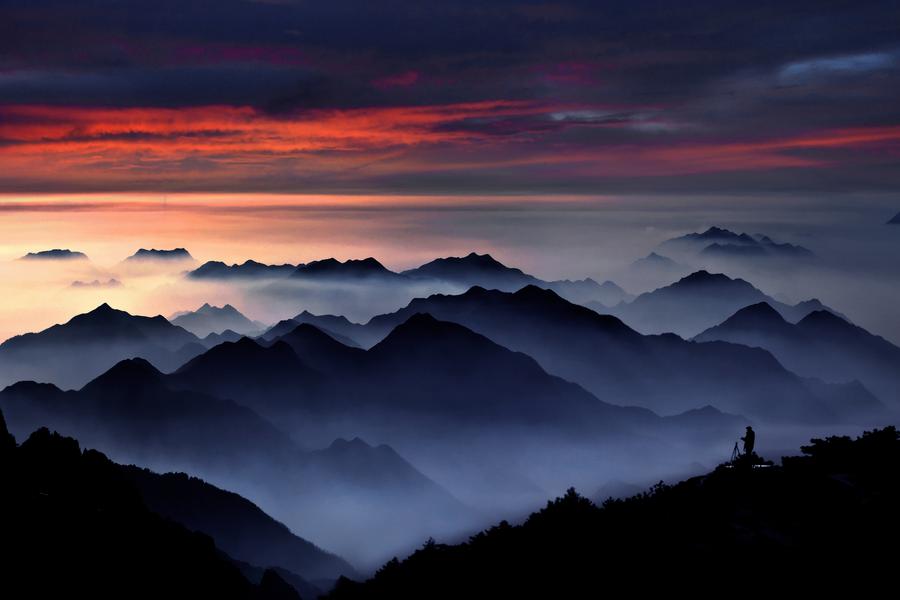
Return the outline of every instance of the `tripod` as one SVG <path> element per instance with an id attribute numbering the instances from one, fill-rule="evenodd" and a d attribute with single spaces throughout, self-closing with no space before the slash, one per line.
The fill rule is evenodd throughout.
<path id="1" fill-rule="evenodd" d="M 742 454 L 739 448 L 739 442 L 736 441 L 733 449 L 731 457 L 731 461 L 733 462 L 738 459 L 742 456 Z"/>

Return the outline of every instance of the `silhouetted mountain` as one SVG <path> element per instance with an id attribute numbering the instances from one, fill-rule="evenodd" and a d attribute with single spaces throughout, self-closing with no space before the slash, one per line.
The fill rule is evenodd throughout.
<path id="1" fill-rule="evenodd" d="M 643 268 L 647 267 L 673 269 L 687 269 L 688 267 L 680 264 L 668 257 L 659 254 L 655 252 L 652 252 L 643 258 L 635 260 L 631 265 L 634 268 Z"/>
<path id="2" fill-rule="evenodd" d="M 119 459 L 152 466 L 165 465 L 168 470 L 184 470 L 201 473 L 205 469 L 255 469 L 267 462 L 273 468 L 299 454 L 299 449 L 283 434 L 250 410 L 232 402 L 196 392 L 173 390 L 167 387 L 164 375 L 143 359 L 123 360 L 78 391 L 64 392 L 52 385 L 21 382 L 0 391 L 0 404 L 14 432 L 22 433 L 44 426 L 79 437 L 87 446 L 100 448 Z"/>
<path id="3" fill-rule="evenodd" d="M 541 281 L 517 268 L 506 266 L 488 254 L 479 255 L 473 252 L 464 257 L 457 257 L 439 258 L 414 269 L 404 271 L 403 274 L 415 278 L 426 278 L 437 279 L 460 285 L 467 288 L 476 285 L 492 289 L 514 290 L 529 284 L 537 284 Z"/>
<path id="4" fill-rule="evenodd" d="M 194 312 L 181 313 L 169 320 L 175 325 L 182 327 L 197 336 L 202 338 L 212 333 L 221 333 L 229 329 L 235 332 L 246 335 L 260 332 L 266 327 L 262 323 L 250 320 L 230 304 L 218 307 L 206 303 Z"/>
<path id="5" fill-rule="evenodd" d="M 344 346 L 312 325 L 303 323 L 265 349 L 247 338 L 236 344 L 223 344 L 188 363 L 170 378 L 177 386 L 226 396 L 273 416 L 279 408 L 294 406 L 296 410 L 328 411 L 333 416 L 350 415 L 360 419 L 367 413 L 379 420 L 389 416 L 438 420 L 447 428 L 459 423 L 484 425 L 489 422 L 518 423 L 551 427 L 564 422 L 567 432 L 578 428 L 593 431 L 626 428 L 653 416 L 649 412 L 608 406 L 578 386 L 547 374 L 537 363 L 525 355 L 509 351 L 481 335 L 455 323 L 441 322 L 426 314 L 415 314 L 392 330 L 387 337 L 368 351 Z M 238 360 L 227 355 L 238 345 L 244 350 Z M 326 381 L 318 378 L 306 365 L 330 376 Z"/>
<path id="6" fill-rule="evenodd" d="M 299 265 L 291 275 L 291 278 L 313 280 L 346 279 L 350 280 L 367 279 L 398 280 L 405 279 L 403 275 L 390 271 L 374 258 L 369 257 L 361 260 L 349 259 L 343 262 L 330 258 Z"/>
<path id="7" fill-rule="evenodd" d="M 120 467 L 124 477 L 134 485 L 149 509 L 194 531 L 199 531 L 213 538 L 217 546 L 234 559 L 261 566 L 283 568 L 308 580 L 324 579 L 333 580 L 342 575 L 353 577 L 355 570 L 342 559 L 293 534 L 287 527 L 272 518 L 251 502 L 237 494 L 219 488 L 183 473 L 158 474 L 135 466 Z"/>
<path id="8" fill-rule="evenodd" d="M 569 301 L 584 305 L 592 303 L 597 303 L 603 306 L 613 306 L 622 302 L 628 302 L 634 297 L 612 281 L 606 281 L 599 283 L 590 278 L 580 280 L 562 280 L 542 283 L 538 286 L 552 290 Z"/>
<path id="9" fill-rule="evenodd" d="M 119 280 L 112 278 L 105 281 L 95 279 L 91 281 L 82 281 L 78 280 L 74 281 L 70 284 L 70 287 L 75 288 L 118 288 L 122 286 L 122 284 Z"/>
<path id="10" fill-rule="evenodd" d="M 269 265 L 248 259 L 245 263 L 228 265 L 220 261 L 209 261 L 187 274 L 188 278 L 197 279 L 271 279 L 288 277 L 296 270 L 297 266 L 289 264 L 277 265 Z"/>
<path id="11" fill-rule="evenodd" d="M 652 290 L 669 283 L 691 273 L 694 269 L 684 264 L 652 251 L 645 257 L 636 260 L 622 270 L 621 277 L 623 281 L 627 281 L 632 288 L 638 290 Z M 606 303 L 603 307 L 589 303 L 585 305 L 604 312 L 607 308 L 616 304 Z M 631 301 L 634 297 L 629 297 L 623 301 Z"/>
<path id="12" fill-rule="evenodd" d="M 44 382 L 51 382 L 65 388 L 77 388 L 123 359 L 139 356 L 147 359 L 163 370 L 173 369 L 181 364 L 186 355 L 182 350 L 185 346 L 200 342 L 196 336 L 170 323 L 162 316 L 151 317 L 135 316 L 103 304 L 92 311 L 74 317 L 64 324 L 56 325 L 37 333 L 30 333 L 13 337 L 0 345 L 0 384 L 29 379 Z"/>
<path id="13" fill-rule="evenodd" d="M 888 221 L 887 220 L 887 224 L 891 225 L 896 224 L 900 224 L 900 213 L 898 213 L 898 214 Z"/>
<path id="14" fill-rule="evenodd" d="M 286 435 L 246 407 L 199 392 L 176 388 L 182 375 L 166 376 L 141 359 L 122 362 L 77 392 L 63 392 L 51 385 L 20 382 L 0 392 L 0 405 L 13 432 L 26 432 L 43 423 L 63 432 L 76 434 L 87 444 L 104 450 L 120 461 L 142 464 L 158 471 L 187 471 L 252 498 L 266 498 L 266 511 L 304 534 L 357 560 L 383 559 L 383 552 L 400 552 L 418 537 L 430 531 L 447 531 L 471 524 L 471 515 L 442 488 L 401 485 L 394 473 L 396 466 L 382 472 L 345 465 L 338 468 L 320 453 L 303 451 Z M 232 358 L 250 359 L 244 372 L 265 387 L 278 376 L 278 361 L 289 361 L 293 351 L 283 342 L 270 349 L 259 347 L 249 338 L 234 344 L 224 344 L 209 351 L 237 374 Z M 383 544 L 359 546 L 359 540 L 345 537 L 383 534 Z M 270 378 L 254 356 L 276 363 L 269 367 Z M 351 525 L 345 532 L 332 526 L 336 518 Z M 190 370 L 203 375 L 203 360 Z M 391 523 L 396 528 L 387 536 L 384 523 Z M 233 397 L 240 389 L 237 382 L 228 394 Z M 347 502 L 351 500 L 354 510 L 348 515 Z M 237 380 L 237 376 L 225 371 L 223 376 Z M 415 470 L 404 460 L 402 469 Z M 205 385 L 214 385 L 216 381 L 200 380 Z M 300 364 L 295 355 L 292 365 Z"/>
<path id="15" fill-rule="evenodd" d="M 355 346 L 349 346 L 334 338 L 334 334 L 325 332 L 313 325 L 306 323 L 297 324 L 293 321 L 286 321 L 294 327 L 284 334 L 278 334 L 276 343 L 281 342 L 290 346 L 303 364 L 324 373 L 337 373 L 356 369 L 364 359 L 365 351 Z"/>
<path id="16" fill-rule="evenodd" d="M 764 348 L 773 353 L 782 364 L 798 374 L 837 383 L 858 380 L 885 402 L 897 406 L 900 395 L 900 348 L 881 338 L 827 311 L 812 312 L 796 324 L 789 323 L 765 302 L 740 310 L 722 323 L 699 334 L 695 339 L 699 341 L 721 340 Z"/>
<path id="17" fill-rule="evenodd" d="M 569 303 L 552 292 L 529 286 L 513 294 L 476 288 L 457 296 L 434 295 L 426 299 L 416 299 L 401 311 L 373 318 L 366 326 L 366 342 L 370 343 L 415 313 L 426 312 L 440 319 L 462 324 L 511 349 L 521 351 L 535 358 L 549 372 L 584 386 L 599 398 L 612 403 L 642 405 L 664 414 L 673 414 L 711 403 L 728 412 L 762 419 L 815 421 L 835 419 L 835 415 L 793 374 L 785 370 L 768 352 L 733 344 L 703 344 L 687 342 L 673 335 L 643 336 L 612 316 L 599 314 L 589 309 Z"/>
<path id="18" fill-rule="evenodd" d="M 711 227 L 702 233 L 692 233 L 665 241 L 660 245 L 660 249 L 679 252 L 688 252 L 699 253 L 703 256 L 717 258 L 747 258 L 754 259 L 770 257 L 791 258 L 813 258 L 813 253 L 804 247 L 787 243 L 780 243 L 773 241 L 770 237 L 759 234 L 749 235 L 745 233 L 736 233 L 726 229 L 715 227 Z"/>
<path id="19" fill-rule="evenodd" d="M 146 508 L 137 490 L 123 477 L 120 468 L 96 450 L 81 451 L 77 441 L 41 429 L 33 433 L 20 447 L 7 448 L 2 457 L 3 491 L 0 497 L 4 576 L 0 589 L 5 595 L 36 597 L 62 597 L 119 598 L 124 597 L 156 598 L 170 595 L 242 599 L 299 598 L 275 573 L 266 574 L 266 585 L 255 586 L 246 580 L 236 566 L 214 544 L 208 536 L 192 532 Z"/>
<path id="20" fill-rule="evenodd" d="M 171 261 L 191 261 L 194 259 L 185 248 L 165 249 L 149 249 L 141 248 L 126 259 L 126 261 L 135 262 L 160 260 Z"/>
<path id="21" fill-rule="evenodd" d="M 67 249 L 52 249 L 50 250 L 46 250 L 34 252 L 30 252 L 23 256 L 22 256 L 20 260 L 85 260 L 88 258 L 84 253 Z"/>
<path id="22" fill-rule="evenodd" d="M 211 348 L 224 342 L 235 342 L 242 338 L 242 335 L 229 329 L 227 329 L 220 333 L 211 333 L 209 334 L 201 340 L 201 344 L 206 348 Z"/>
<path id="23" fill-rule="evenodd" d="M 180 389 L 189 389 L 219 397 L 232 399 L 245 406 L 249 406 L 264 416 L 275 420 L 293 405 L 303 402 L 306 408 L 321 382 L 321 375 L 301 362 L 297 355 L 287 343 L 276 342 L 269 346 L 263 346 L 246 336 L 236 342 L 224 342 L 188 362 L 167 378 L 170 385 Z"/>
<path id="24" fill-rule="evenodd" d="M 896 428 L 891 427 L 864 434 L 861 438 L 835 437 L 815 441 L 802 448 L 804 456 L 783 458 L 783 466 L 755 468 L 742 464 L 722 466 L 711 473 L 671 486 L 660 484 L 645 493 L 626 500 L 611 500 L 598 507 L 572 489 L 516 526 L 504 521 L 458 545 L 437 544 L 432 539 L 407 559 L 389 561 L 368 581 L 361 584 L 342 579 L 328 599 L 390 598 L 394 599 L 484 597 L 578 597 L 598 587 L 617 596 L 635 591 L 656 596 L 689 594 L 712 597 L 739 585 L 739 595 L 761 596 L 775 589 L 790 593 L 829 595 L 838 590 L 867 596 L 893 584 L 892 556 L 884 551 L 884 541 L 898 539 L 900 524 L 895 514 L 900 497 L 900 442 Z"/>
<path id="25" fill-rule="evenodd" d="M 354 333 L 365 330 L 362 325 L 349 321 L 346 317 L 333 315 L 315 315 L 305 310 L 291 319 L 283 320 L 265 332 L 261 337 L 266 340 L 272 340 L 290 332 L 300 324 L 309 324 L 324 332 L 342 344 L 347 346 L 358 347 L 358 343 L 353 338 Z"/>
<path id="26" fill-rule="evenodd" d="M 672 332 L 685 337 L 690 337 L 720 322 L 741 308 L 760 302 L 767 302 L 787 318 L 796 319 L 804 317 L 810 310 L 827 309 L 817 299 L 791 306 L 774 300 L 743 279 L 733 279 L 723 274 L 715 274 L 701 270 L 665 287 L 642 294 L 629 303 L 616 306 L 608 311 L 644 333 L 655 333 Z"/>
<path id="27" fill-rule="evenodd" d="M 590 278 L 573 281 L 569 280 L 543 281 L 517 268 L 509 267 L 498 261 L 488 254 L 479 255 L 473 252 L 464 257 L 439 258 L 417 268 L 402 272 L 403 274 L 416 279 L 434 279 L 458 285 L 465 288 L 475 286 L 506 291 L 515 291 L 527 285 L 534 285 L 553 290 L 573 302 L 582 303 L 594 301 L 609 305 L 630 299 L 629 295 L 617 285 L 609 280 L 600 284 Z"/>
<path id="28" fill-rule="evenodd" d="M 548 374 L 530 357 L 509 350 L 461 325 L 438 320 L 427 314 L 414 314 L 366 353 L 365 378 L 360 387 L 368 393 L 359 395 L 361 401 L 383 404 L 378 410 L 389 409 L 440 417 L 451 422 L 484 422 L 527 423 L 544 426 L 562 424 L 569 431 L 582 427 L 591 430 L 625 430 L 647 416 L 633 410 L 614 407 L 599 401 L 580 387 Z"/>

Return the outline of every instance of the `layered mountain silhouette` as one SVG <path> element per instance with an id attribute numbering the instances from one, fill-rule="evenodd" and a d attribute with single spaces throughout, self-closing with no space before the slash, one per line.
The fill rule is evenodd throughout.
<path id="1" fill-rule="evenodd" d="M 774 589 L 825 596 L 838 590 L 869 595 L 892 583 L 891 557 L 884 552 L 884 540 L 895 540 L 900 532 L 894 509 L 900 498 L 900 440 L 893 426 L 857 437 L 818 438 L 802 448 L 803 456 L 784 457 L 782 466 L 765 465 L 755 469 L 749 462 L 724 465 L 710 473 L 672 485 L 661 484 L 627 500 L 609 500 L 599 507 L 572 489 L 517 525 L 504 521 L 454 546 L 429 540 L 414 554 L 402 561 L 392 559 L 364 584 L 342 579 L 328 599 L 504 597 L 580 597 L 585 590 L 598 588 L 615 595 L 630 595 L 638 586 L 642 593 L 660 596 L 686 593 L 712 597 L 739 587 L 741 594 L 764 595 Z"/>
<path id="2" fill-rule="evenodd" d="M 237 375 L 230 375 L 232 386 L 226 399 L 186 388 L 186 375 L 179 373 L 167 377 L 141 358 L 123 361 L 79 390 L 64 392 L 52 385 L 21 382 L 0 391 L 0 405 L 12 431 L 22 434 L 42 425 L 79 437 L 86 444 L 103 450 L 119 461 L 145 465 L 157 471 L 186 471 L 247 496 L 266 498 L 266 511 L 331 548 L 345 550 L 350 558 L 364 562 L 384 558 L 380 553 L 404 551 L 418 536 L 471 522 L 471 512 L 448 493 L 396 454 L 369 447 L 373 457 L 365 457 L 365 448 L 354 455 L 367 462 L 364 469 L 346 460 L 334 461 L 328 452 L 309 452 L 250 408 L 230 400 L 241 392 Z M 250 364 L 242 373 L 274 388 L 280 363 L 272 355 L 292 354 L 292 369 L 299 361 L 285 342 L 267 349 L 246 338 L 236 343 L 226 343 L 212 349 L 209 360 L 223 358 L 226 365 L 236 352 L 241 360 L 263 351 L 262 361 L 271 360 L 268 380 L 260 362 Z M 394 524 L 389 543 L 362 547 L 333 527 L 334 519 L 342 519 L 356 535 L 378 535 L 388 523 Z M 204 373 L 202 363 L 186 371 L 198 377 Z M 339 500 L 345 497 L 353 500 L 354 512 Z M 215 371 L 205 371 L 214 380 L 222 375 Z M 196 387 L 216 387 L 210 380 Z M 296 380 L 285 374 L 288 385 L 294 385 Z M 250 395 L 240 399 L 250 404 Z"/>
<path id="3" fill-rule="evenodd" d="M 553 290 L 576 303 L 598 302 L 610 306 L 629 300 L 633 297 L 612 281 L 599 283 L 592 279 L 543 281 L 516 268 L 506 266 L 488 254 L 471 253 L 463 257 L 438 258 L 419 267 L 398 273 L 388 269 L 374 258 L 342 261 L 330 258 L 299 265 L 267 265 L 252 261 L 230 266 L 218 261 L 211 261 L 188 273 L 188 277 L 194 279 L 237 279 L 256 280 L 289 278 L 296 281 L 345 282 L 375 282 L 402 287 L 419 284 L 450 285 L 467 289 L 474 285 L 495 289 L 513 291 L 527 285 L 536 285 Z"/>
<path id="4" fill-rule="evenodd" d="M 716 227 L 711 227 L 704 232 L 692 233 L 665 241 L 660 246 L 661 250 L 698 253 L 706 257 L 735 258 L 810 258 L 814 256 L 809 249 L 793 244 L 776 242 L 766 235 L 756 234 L 736 233 L 727 229 Z"/>
<path id="5" fill-rule="evenodd" d="M 264 346 L 249 338 L 245 337 L 235 342 L 224 342 L 188 362 L 166 379 L 169 385 L 182 389 L 187 389 L 237 401 L 264 415 L 276 420 L 293 408 L 305 408 L 316 399 L 323 382 L 320 373 L 304 364 L 288 344 L 280 341 Z"/>
<path id="6" fill-rule="evenodd" d="M 271 340 L 290 332 L 300 324 L 310 324 L 329 335 L 344 345 L 357 346 L 358 344 L 354 339 L 354 335 L 365 330 L 361 324 L 351 322 L 345 316 L 329 315 L 316 315 L 305 310 L 293 318 L 281 321 L 265 332 L 261 337 L 267 340 Z"/>
<path id="7" fill-rule="evenodd" d="M 184 328 L 202 339 L 210 334 L 221 334 L 227 330 L 246 335 L 259 333 L 265 329 L 265 325 L 256 321 L 252 321 L 230 304 L 219 307 L 206 303 L 196 310 L 177 314 L 170 319 L 171 324 Z"/>
<path id="8" fill-rule="evenodd" d="M 488 254 L 478 254 L 473 252 L 464 257 L 452 257 L 436 259 L 419 267 L 403 272 L 404 275 L 418 279 L 433 279 L 447 282 L 467 288 L 476 286 L 507 291 L 514 291 L 529 284 L 553 290 L 576 303 L 595 302 L 611 305 L 630 299 L 629 295 L 617 285 L 610 281 L 599 283 L 589 278 L 574 281 L 570 280 L 543 281 L 516 268 L 506 266 Z"/>
<path id="9" fill-rule="evenodd" d="M 614 314 L 639 331 L 652 334 L 670 332 L 686 337 L 690 337 L 721 322 L 739 309 L 760 302 L 767 302 L 789 320 L 797 321 L 815 310 L 832 310 L 814 299 L 793 305 L 787 305 L 768 296 L 747 281 L 701 270 L 681 279 L 673 284 L 640 295 L 631 302 L 610 308 L 607 312 Z"/>
<path id="10" fill-rule="evenodd" d="M 70 285 L 70 287 L 75 288 L 117 288 L 122 287 L 122 283 L 117 279 L 111 278 L 107 280 L 100 280 L 96 279 L 89 281 L 83 281 L 79 280 L 73 281 Z"/>
<path id="11" fill-rule="evenodd" d="M 77 388 L 125 358 L 144 357 L 162 370 L 174 369 L 204 349 L 198 338 L 181 327 L 173 325 L 161 316 L 149 317 L 132 315 L 124 311 L 113 309 L 106 303 L 91 311 L 74 317 L 66 323 L 53 326 L 40 332 L 15 336 L 0 345 L 0 385 L 22 380 L 53 383 L 65 388 Z"/>
<path id="12" fill-rule="evenodd" d="M 19 445 L 7 443 L 0 447 L 3 487 L 0 504 L 3 534 L 4 589 L 33 597 L 76 596 L 98 598 L 120 598 L 124 594 L 147 598 L 171 595 L 243 599 L 299 599 L 299 595 L 275 571 L 266 570 L 259 586 L 247 580 L 233 561 L 220 550 L 209 536 L 195 532 L 148 509 L 139 493 L 118 466 L 94 450 L 81 451 L 78 442 L 40 428 Z M 9 438 L 0 418 L 0 440 Z"/>
<path id="13" fill-rule="evenodd" d="M 79 251 L 73 251 L 69 249 L 52 249 L 42 251 L 30 252 L 23 256 L 19 260 L 87 260 L 87 255 Z"/>
<path id="14" fill-rule="evenodd" d="M 341 336 L 325 331 L 314 325 L 289 321 L 292 328 L 283 334 L 270 329 L 270 333 L 277 334 L 270 340 L 276 344 L 287 344 L 294 352 L 303 364 L 325 374 L 331 374 L 356 371 L 365 359 L 366 352 L 357 346 L 344 343 Z"/>
<path id="15" fill-rule="evenodd" d="M 243 337 L 242 335 L 227 328 L 226 330 L 219 333 L 210 333 L 201 340 L 201 344 L 206 348 L 211 348 L 226 341 L 231 342 L 237 341 Z"/>
<path id="16" fill-rule="evenodd" d="M 635 260 L 622 270 L 620 277 L 636 290 L 652 290 L 672 282 L 691 273 L 694 269 L 669 257 L 656 252 L 652 252 L 645 257 Z M 587 303 L 586 305 L 602 312 L 618 303 L 607 303 L 603 306 L 593 303 Z M 633 297 L 624 300 L 629 302 Z"/>
<path id="17" fill-rule="evenodd" d="M 900 224 L 900 213 L 896 215 L 888 221 L 887 222 L 888 225 Z"/>
<path id="18" fill-rule="evenodd" d="M 344 560 L 295 535 L 284 525 L 268 515 L 252 502 L 235 493 L 221 489 L 195 477 L 182 473 L 157 474 L 150 470 L 133 466 L 122 466 L 120 470 L 123 478 L 133 484 L 150 510 L 191 530 L 201 532 L 213 538 L 218 546 L 235 560 L 289 571 L 307 581 L 334 580 L 341 576 L 353 577 L 356 571 Z"/>
<path id="19" fill-rule="evenodd" d="M 828 311 L 814 311 L 795 324 L 786 321 L 779 312 L 764 301 L 740 310 L 722 323 L 703 332 L 693 339 L 700 341 L 721 340 L 768 349 L 786 367 L 799 374 L 837 383 L 857 380 L 871 390 L 886 404 L 897 406 L 900 401 L 900 348 Z"/>
<path id="20" fill-rule="evenodd" d="M 372 279 L 383 280 L 393 280 L 404 279 L 404 276 L 389 270 L 376 259 L 370 257 L 361 260 L 349 259 L 342 262 L 332 258 L 314 261 L 299 265 L 290 276 L 290 278 L 315 281 L 320 280 L 368 280 Z"/>
<path id="21" fill-rule="evenodd" d="M 409 418 L 434 421 L 433 427 L 482 426 L 492 423 L 527 424 L 543 427 L 564 426 L 566 431 L 583 430 L 593 432 L 626 429 L 655 416 L 646 411 L 613 407 L 602 402 L 578 386 L 549 375 L 530 357 L 511 351 L 459 324 L 440 321 L 427 314 L 413 314 L 368 351 L 345 346 L 314 326 L 304 323 L 265 346 L 246 338 L 234 344 L 224 343 L 189 362 L 168 378 L 174 386 L 229 397 L 279 421 L 289 412 L 326 412 L 333 417 L 350 416 L 362 420 L 366 414 L 374 421 Z"/>
<path id="22" fill-rule="evenodd" d="M 296 270 L 297 266 L 289 264 L 277 265 L 270 265 L 247 259 L 244 263 L 228 265 L 220 261 L 209 261 L 187 274 L 190 279 L 233 279 L 237 280 L 272 279 L 287 277 Z"/>
<path id="23" fill-rule="evenodd" d="M 367 337 L 359 336 L 364 344 L 372 343 L 414 314 L 427 312 L 437 318 L 462 324 L 513 350 L 524 352 L 535 359 L 549 372 L 582 385 L 601 399 L 616 404 L 634 404 L 644 406 L 663 414 L 672 414 L 710 403 L 727 412 L 760 419 L 818 421 L 838 418 L 833 411 L 805 385 L 801 379 L 781 366 L 769 352 L 735 344 L 721 343 L 702 344 L 686 341 L 674 335 L 643 336 L 615 317 L 601 314 L 566 301 L 551 291 L 529 286 L 513 294 L 476 287 L 461 295 L 434 295 L 425 299 L 417 299 L 399 311 L 373 318 L 365 327 Z"/>
<path id="24" fill-rule="evenodd" d="M 184 248 L 164 249 L 149 249 L 141 248 L 124 260 L 128 262 L 159 261 L 192 261 L 194 260 L 190 253 Z"/>
<path id="25" fill-rule="evenodd" d="M 191 391 L 168 389 L 164 375 L 143 359 L 129 359 L 121 362 L 77 391 L 64 392 L 52 385 L 21 381 L 0 392 L 0 406 L 6 415 L 10 427 L 19 434 L 44 426 L 76 436 L 87 445 L 104 450 L 118 459 L 170 470 L 183 470 L 199 473 L 212 470 L 251 470 L 267 464 L 272 468 L 294 459 L 301 451 L 287 436 L 247 408 L 226 400 Z"/>

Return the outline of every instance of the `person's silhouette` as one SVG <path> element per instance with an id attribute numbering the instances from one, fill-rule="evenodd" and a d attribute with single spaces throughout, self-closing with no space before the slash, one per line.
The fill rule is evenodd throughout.
<path id="1" fill-rule="evenodd" d="M 755 442 L 755 433 L 751 426 L 747 426 L 745 436 L 741 438 L 743 445 L 743 453 L 748 456 L 752 454 L 754 450 Z"/>

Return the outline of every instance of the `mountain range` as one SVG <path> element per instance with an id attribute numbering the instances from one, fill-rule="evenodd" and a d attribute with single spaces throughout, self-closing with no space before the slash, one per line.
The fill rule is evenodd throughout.
<path id="1" fill-rule="evenodd" d="M 87 255 L 82 252 L 65 249 L 53 249 L 33 252 L 29 252 L 25 255 L 19 260 L 87 260 Z"/>
<path id="2" fill-rule="evenodd" d="M 245 263 L 228 265 L 220 261 L 209 261 L 188 273 L 187 277 L 200 280 L 205 279 L 261 279 L 287 277 L 296 269 L 296 265 L 285 264 L 281 265 L 269 265 L 248 259 Z"/>
<path id="3" fill-rule="evenodd" d="M 43 425 L 78 438 L 88 445 L 102 450 L 120 462 L 141 464 L 158 471 L 186 471 L 250 497 L 264 498 L 267 511 L 298 530 L 361 564 L 385 558 L 380 552 L 400 551 L 428 532 L 461 527 L 461 522 L 471 522 L 473 514 L 441 486 L 426 477 L 395 452 L 358 443 L 350 461 L 339 445 L 310 452 L 248 407 L 233 402 L 234 392 L 223 398 L 185 388 L 184 375 L 165 376 L 141 358 L 121 362 L 79 390 L 66 392 L 52 385 L 21 382 L 0 391 L 0 407 L 6 415 L 10 429 L 20 436 Z M 387 542 L 372 556 L 329 524 L 342 519 L 355 534 L 382 535 Z M 248 339 L 214 348 L 213 359 L 230 346 L 241 350 L 256 342 Z M 358 510 L 350 511 L 338 501 L 342 497 L 351 498 Z M 293 353 L 283 342 L 278 348 L 258 348 L 276 352 L 281 348 Z M 352 461 L 364 461 L 365 469 Z M 384 528 L 394 527 L 389 536 Z"/>
<path id="4" fill-rule="evenodd" d="M 473 252 L 466 256 L 436 259 L 419 267 L 398 273 L 388 269 L 374 258 L 341 261 L 331 258 L 298 265 L 270 265 L 249 261 L 241 265 L 226 265 L 221 262 L 208 262 L 187 274 L 190 279 L 243 279 L 247 280 L 286 279 L 305 281 L 333 282 L 337 281 L 374 282 L 410 286 L 421 284 L 448 284 L 464 289 L 477 285 L 488 288 L 514 291 L 526 285 L 535 285 L 553 290 L 575 302 L 597 302 L 609 306 L 632 299 L 630 295 L 610 280 L 599 284 L 594 279 L 543 281 L 516 268 L 506 266 L 488 254 L 477 254 Z"/>
<path id="5" fill-rule="evenodd" d="M 780 466 L 765 461 L 724 463 L 712 472 L 671 485 L 661 483 L 641 494 L 622 500 L 610 500 L 598 506 L 572 489 L 516 524 L 505 520 L 459 543 L 440 543 L 430 539 L 407 559 L 389 561 L 363 584 L 343 579 L 327 597 L 331 600 L 524 597 L 555 598 L 582 596 L 587 589 L 599 589 L 620 597 L 635 591 L 663 597 L 674 589 L 695 590 L 703 598 L 739 586 L 741 595 L 763 596 L 773 589 L 824 596 L 837 591 L 870 595 L 892 584 L 891 558 L 883 550 L 883 539 L 896 539 L 900 531 L 894 508 L 900 500 L 900 440 L 893 426 L 854 438 L 844 437 L 817 438 L 801 448 L 803 455 L 784 457 Z"/>
<path id="6" fill-rule="evenodd" d="M 734 344 L 721 343 L 705 344 L 686 341 L 674 335 L 641 335 L 614 316 L 600 314 L 567 301 L 551 291 L 529 286 L 513 294 L 476 287 L 461 295 L 436 295 L 416 300 L 397 312 L 378 316 L 352 332 L 364 346 L 374 343 L 397 325 L 417 313 L 428 313 L 439 319 L 462 324 L 513 350 L 521 351 L 534 358 L 549 372 L 582 385 L 601 399 L 613 403 L 645 406 L 661 414 L 673 414 L 698 407 L 697 398 L 710 398 L 717 408 L 735 414 L 770 420 L 828 420 L 837 417 L 797 376 L 784 369 L 768 352 Z"/>
<path id="7" fill-rule="evenodd" d="M 719 258 L 780 258 L 803 259 L 813 258 L 814 254 L 808 249 L 798 245 L 776 242 L 767 235 L 739 233 L 713 226 L 702 232 L 691 233 L 665 241 L 659 247 L 662 251 L 699 254 L 706 257 Z"/>
<path id="8" fill-rule="evenodd" d="M 155 260 L 176 261 L 192 261 L 194 260 L 190 253 L 184 248 L 164 249 L 149 249 L 141 248 L 133 254 L 125 259 L 128 262 L 155 261 Z"/>
<path id="9" fill-rule="evenodd" d="M 741 308 L 760 302 L 767 302 L 789 320 L 797 321 L 811 312 L 819 310 L 833 311 L 814 298 L 794 305 L 789 305 L 771 298 L 747 281 L 701 270 L 691 274 L 667 286 L 640 295 L 631 302 L 620 304 L 605 311 L 618 317 L 639 331 L 650 334 L 672 332 L 684 337 L 691 337 L 710 327 L 720 323 Z"/>
<path id="10" fill-rule="evenodd" d="M 198 338 L 181 327 L 173 325 L 162 316 L 148 317 L 132 315 L 124 311 L 114 309 L 105 303 L 94 310 L 74 317 L 64 324 L 55 325 L 40 332 L 16 336 L 0 344 L 0 385 L 25 380 L 53 383 L 68 389 L 80 387 L 121 360 L 138 356 L 146 359 L 162 370 L 174 369 L 205 349 Z"/>
<path id="11" fill-rule="evenodd" d="M 860 381 L 884 402 L 895 407 L 900 403 L 900 348 L 828 311 L 813 311 L 795 324 L 788 321 L 768 303 L 762 302 L 741 309 L 722 323 L 699 334 L 694 339 L 698 341 L 719 340 L 764 348 L 770 352 L 789 369 L 799 374 L 832 382 Z"/>
<path id="12" fill-rule="evenodd" d="M 221 334 L 228 330 L 244 335 L 257 334 L 262 332 L 266 326 L 258 321 L 252 321 L 230 304 L 219 307 L 213 306 L 205 302 L 201 307 L 194 311 L 183 312 L 172 316 L 169 320 L 174 325 L 184 328 L 198 337 L 203 338 L 211 334 Z"/>
<path id="13" fill-rule="evenodd" d="M 75 595 L 96 598 L 120 598 L 124 592 L 135 597 L 160 597 L 178 590 L 179 595 L 242 599 L 297 599 L 301 598 L 274 570 L 265 570 L 258 583 L 249 581 L 230 557 L 223 553 L 208 535 L 195 532 L 149 509 L 140 494 L 123 474 L 123 469 L 95 450 L 81 451 L 78 442 L 43 429 L 36 430 L 19 447 L 7 432 L 0 415 L 0 464 L 3 480 L 3 493 L 0 497 L 4 582 L 8 589 L 27 596 L 44 597 Z M 188 495 L 179 499 L 187 504 L 198 498 Z"/>

